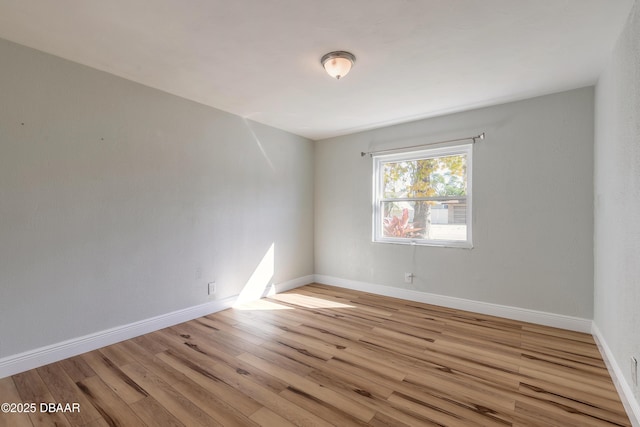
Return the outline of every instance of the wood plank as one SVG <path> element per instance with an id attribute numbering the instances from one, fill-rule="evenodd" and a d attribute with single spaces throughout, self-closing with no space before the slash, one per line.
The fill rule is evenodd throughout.
<path id="1" fill-rule="evenodd" d="M 218 319 L 205 316 L 198 319 L 194 319 L 194 323 L 200 323 L 214 329 L 223 331 L 231 335 L 239 338 L 254 345 L 262 345 L 265 341 L 265 337 L 260 334 L 246 332 L 240 329 L 219 320 Z"/>
<path id="2" fill-rule="evenodd" d="M 389 402 L 395 405 L 395 407 L 400 408 L 405 412 L 411 415 L 418 415 L 421 419 L 425 419 L 438 425 L 472 426 L 476 426 L 480 424 L 464 419 L 458 414 L 444 410 L 436 406 L 427 404 L 416 399 L 412 399 L 400 394 L 395 393 L 389 398 Z"/>
<path id="3" fill-rule="evenodd" d="M 298 388 L 291 386 L 278 395 L 282 397 L 297 407 L 302 408 L 325 421 L 328 425 L 337 426 L 365 426 L 369 424 L 356 418 L 340 409 L 321 399 L 315 397 Z"/>
<path id="4" fill-rule="evenodd" d="M 55 400 L 36 370 L 31 370 L 13 376 L 16 388 L 20 396 L 20 402 L 27 403 L 37 403 L 37 411 L 29 413 L 29 417 L 34 426 L 47 426 L 51 425 L 62 426 L 69 426 L 70 424 L 65 416 L 60 412 L 40 412 L 40 403 L 54 403 Z"/>
<path id="5" fill-rule="evenodd" d="M 182 427 L 186 426 L 155 400 L 152 396 L 148 396 L 148 397 L 141 399 L 130 405 L 132 409 L 141 420 L 148 426 L 167 427 Z"/>
<path id="6" fill-rule="evenodd" d="M 145 425 L 142 421 L 119 395 L 97 376 L 84 379 L 76 384 L 81 391 L 110 426 L 128 426 Z"/>
<path id="7" fill-rule="evenodd" d="M 263 407 L 251 415 L 250 419 L 258 424 L 258 425 L 266 427 L 271 427 L 275 426 L 282 427 L 294 427 L 295 425 L 267 408 Z"/>
<path id="8" fill-rule="evenodd" d="M 113 425 L 111 425 L 106 421 L 102 418 L 100 418 L 98 419 L 93 421 L 82 426 L 83 427 L 113 427 Z"/>
<path id="9" fill-rule="evenodd" d="M 132 403 L 148 396 L 147 392 L 130 378 L 108 358 L 99 351 L 92 351 L 82 355 L 83 360 L 91 367 L 102 380 L 106 384 L 123 400 L 128 403 Z"/>
<path id="10" fill-rule="evenodd" d="M 606 389 L 615 393 L 615 388 L 611 382 L 610 378 L 604 374 L 602 370 L 595 372 L 588 370 L 577 368 L 575 364 L 552 362 L 538 358 L 522 357 L 520 364 L 520 375 L 526 375 L 524 368 L 532 370 L 536 372 L 542 372 L 546 374 L 551 374 L 559 379 L 562 378 L 562 382 L 578 383 L 590 386 Z"/>
<path id="11" fill-rule="evenodd" d="M 54 424 L 96 427 L 119 425 L 249 426 L 443 426 L 631 426 L 598 349 L 590 335 L 464 311 L 317 284 L 312 284 L 251 304 L 202 317 L 21 374 L 0 381 L 0 393 L 6 400 L 55 402 L 77 400 L 84 411 L 79 414 L 35 414 L 9 418 L 9 414 L 0 414 L 0 425 L 25 426 Z"/>
<path id="12" fill-rule="evenodd" d="M 526 367 L 522 367 L 518 370 L 522 376 L 527 378 L 522 381 L 526 381 L 529 379 L 539 379 L 553 384 L 566 386 L 575 390 L 580 390 L 591 395 L 610 399 L 616 396 L 616 392 L 614 387 L 612 384 L 608 387 L 592 384 L 588 381 L 581 381 L 577 379 L 571 379 L 560 377 L 554 374 L 540 371 Z"/>
<path id="13" fill-rule="evenodd" d="M 220 369 L 220 367 L 232 369 L 233 376 L 242 375 L 249 377 L 254 381 L 259 383 L 263 386 L 277 393 L 286 388 L 286 383 L 275 377 L 262 372 L 238 358 L 221 351 L 209 341 L 193 336 L 191 336 L 185 340 L 190 344 L 186 348 L 193 349 L 194 344 L 197 349 L 197 353 L 190 352 L 182 347 L 182 354 L 189 353 L 190 360 L 199 363 L 208 370 L 212 374 L 218 376 L 219 373 L 227 373 L 229 369 Z"/>
<path id="14" fill-rule="evenodd" d="M 279 341 L 277 342 L 266 342 L 261 346 L 254 349 L 253 354 L 264 359 L 278 364 L 285 369 L 305 375 L 312 371 L 318 364 L 326 363 L 326 360 L 302 349 L 289 345 L 284 342 Z"/>
<path id="15" fill-rule="evenodd" d="M 167 350 L 167 347 L 160 341 L 154 338 L 151 333 L 146 335 L 139 336 L 130 340 L 146 350 L 152 354 L 157 354 Z"/>
<path id="16" fill-rule="evenodd" d="M 245 378 L 240 377 L 237 381 L 236 386 L 237 391 L 258 404 L 255 409 L 242 411 L 249 418 L 263 406 L 297 425 L 304 426 L 331 426 L 331 425 L 312 413 L 291 403 L 291 402 L 257 384 L 254 383 Z M 180 383 L 173 386 L 197 404 L 204 410 L 208 410 L 208 412 L 214 419 L 224 409 L 229 409 L 228 403 L 220 400 L 207 386 L 201 387 L 197 384 L 184 384 Z M 234 424 L 225 419 L 221 424 L 225 426 L 237 425 L 239 426 L 256 424 L 252 422 Z M 212 413 L 211 408 L 215 408 Z"/>
<path id="17" fill-rule="evenodd" d="M 123 350 L 122 345 L 118 343 L 99 349 L 98 351 L 111 361 L 115 366 L 120 367 L 134 362 L 137 360 L 127 352 Z"/>
<path id="18" fill-rule="evenodd" d="M 134 340 L 128 340 L 118 344 L 121 350 L 128 353 L 136 362 L 142 365 L 151 372 L 160 378 L 165 382 L 169 384 L 173 384 L 184 380 L 185 376 L 161 360 L 154 354 L 149 351 L 138 344 L 138 341 Z"/>
<path id="19" fill-rule="evenodd" d="M 401 422 L 395 418 L 381 413 L 377 413 L 374 417 L 369 423 L 370 426 L 375 427 L 412 427 L 412 425 Z M 437 425 L 434 423 L 426 423 L 423 425 Z"/>
<path id="20" fill-rule="evenodd" d="M 89 377 L 95 376 L 97 374 L 93 370 L 86 362 L 81 356 L 76 356 L 60 361 L 59 363 L 65 371 L 70 378 L 75 382 L 77 382 Z"/>
<path id="21" fill-rule="evenodd" d="M 0 427 L 32 427 L 33 425 L 27 413 L 0 411 Z M 0 379 L 0 403 L 23 403 L 22 399 L 17 390 L 12 377 L 8 377 Z"/>
<path id="22" fill-rule="evenodd" d="M 607 396 L 601 396 L 570 387 L 563 384 L 559 384 L 537 379 L 529 378 L 521 382 L 518 393 L 522 396 L 538 396 L 545 399 L 568 399 L 572 401 L 579 402 L 596 408 L 614 413 L 625 413 L 621 402 L 617 395 L 613 393 Z"/>
<path id="23" fill-rule="evenodd" d="M 211 420 L 208 426 L 236 426 L 251 425 L 248 421 L 245 423 L 243 415 L 213 394 L 207 389 L 187 378 L 183 381 L 171 386 L 207 415 Z"/>
<path id="24" fill-rule="evenodd" d="M 524 346 L 530 346 L 539 349 L 548 349 L 555 350 L 556 353 L 561 352 L 565 354 L 569 357 L 574 354 L 576 354 L 593 358 L 600 358 L 600 354 L 598 349 L 594 342 L 589 343 L 581 341 L 547 335 L 537 334 L 524 334 L 521 339 Z"/>
<path id="25" fill-rule="evenodd" d="M 531 401 L 545 402 L 551 405 L 562 408 L 571 413 L 580 414 L 598 420 L 602 420 L 614 424 L 623 425 L 627 420 L 620 402 L 610 401 L 601 406 L 596 406 L 588 402 L 591 398 L 581 391 L 571 393 L 570 397 L 565 397 L 553 388 L 547 389 L 532 386 L 528 384 L 522 384 L 519 388 L 519 392 L 520 396 L 517 398 L 519 402 L 533 402 Z"/>
<path id="26" fill-rule="evenodd" d="M 68 420 L 73 425 L 79 425 L 89 423 L 102 417 L 91 404 L 84 394 L 79 390 L 74 382 L 66 373 L 60 364 L 50 364 L 37 369 L 37 371 L 49 390 L 56 403 L 67 404 L 78 403 L 80 411 L 71 411 L 64 414 Z"/>
<path id="27" fill-rule="evenodd" d="M 502 389 L 492 388 L 484 384 L 467 380 L 450 377 L 430 375 L 428 376 L 411 374 L 405 380 L 406 383 L 422 388 L 427 393 L 433 394 L 450 400 L 462 402 L 466 407 L 480 408 L 485 412 L 490 412 L 496 414 L 507 414 L 513 411 L 516 399 L 516 393 Z"/>
<path id="28" fill-rule="evenodd" d="M 137 363 L 124 366 L 123 371 L 148 391 L 151 397 L 177 419 L 181 420 L 181 423 L 188 426 L 209 426 L 215 424 L 214 420 L 196 405 L 160 378 Z"/>
<path id="29" fill-rule="evenodd" d="M 364 422 L 371 420 L 376 412 L 352 399 L 330 392 L 325 388 L 315 382 L 284 369 L 268 361 L 255 356 L 249 352 L 239 356 L 240 359 L 264 371 L 276 376 L 289 384 L 299 390 L 304 390 L 305 393 L 312 396 L 349 414 Z"/>
<path id="30" fill-rule="evenodd" d="M 193 382 L 199 385 L 203 388 L 217 401 L 224 402 L 224 405 L 234 409 L 234 413 L 251 415 L 262 406 L 249 396 L 230 385 L 216 375 L 210 370 L 216 365 L 199 363 L 198 360 L 194 361 L 184 355 L 169 350 L 157 356 L 171 366 L 180 371 Z"/>

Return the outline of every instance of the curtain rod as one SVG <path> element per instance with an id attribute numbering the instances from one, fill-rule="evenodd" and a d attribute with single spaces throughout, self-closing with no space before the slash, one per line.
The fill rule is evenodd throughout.
<path id="1" fill-rule="evenodd" d="M 443 141 L 434 142 L 423 144 L 418 145 L 395 148 L 375 151 L 367 152 L 361 152 L 361 156 L 363 157 L 367 155 L 372 156 L 376 154 L 387 153 L 416 148 L 426 147 L 432 145 L 449 143 L 470 140 L 472 140 L 474 144 L 478 140 L 482 140 L 486 137 L 484 132 L 478 135 L 462 138 Z"/>

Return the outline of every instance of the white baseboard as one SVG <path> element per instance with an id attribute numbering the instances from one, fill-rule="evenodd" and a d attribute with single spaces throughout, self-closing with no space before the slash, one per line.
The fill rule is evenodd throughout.
<path id="1" fill-rule="evenodd" d="M 592 328 L 592 334 L 609 371 L 614 383 L 631 423 L 635 427 L 640 427 L 640 405 L 635 398 L 632 390 L 624 377 L 621 369 L 597 326 L 594 321 Z"/>
<path id="2" fill-rule="evenodd" d="M 315 275 L 315 282 L 335 286 L 408 300 L 468 311 L 549 326 L 586 333 L 591 333 L 592 320 L 587 319 L 551 313 L 515 307 L 495 304 L 459 298 L 405 289 L 391 287 L 329 276 L 323 275 Z"/>
<path id="3" fill-rule="evenodd" d="M 222 300 L 218 300 L 180 310 L 125 325 L 112 328 L 32 350 L 0 359 L 0 378 L 1 378 L 58 361 L 144 334 L 187 321 L 231 307 L 236 297 L 231 297 Z"/>
<path id="4" fill-rule="evenodd" d="M 237 295 L 223 299 L 213 301 L 124 325 L 101 331 L 10 356 L 0 359 L 0 378 L 6 377 L 71 357 L 154 331 L 181 323 L 232 307 L 236 301 Z M 281 292 L 314 282 L 313 276 L 309 275 L 271 286 L 275 292 Z"/>

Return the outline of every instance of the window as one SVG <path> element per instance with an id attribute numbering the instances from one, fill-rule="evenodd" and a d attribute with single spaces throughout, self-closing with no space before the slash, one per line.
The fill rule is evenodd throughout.
<path id="1" fill-rule="evenodd" d="M 373 241 L 378 242 L 471 248 L 471 184 L 472 144 L 384 155 L 374 157 L 374 224 Z"/>

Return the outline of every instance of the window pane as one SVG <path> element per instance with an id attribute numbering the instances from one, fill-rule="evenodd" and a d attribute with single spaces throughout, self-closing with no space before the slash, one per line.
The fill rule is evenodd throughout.
<path id="1" fill-rule="evenodd" d="M 393 162 L 386 162 L 382 164 L 383 180 L 383 198 L 429 197 L 442 196 L 457 196 L 466 195 L 466 154 Z"/>
<path id="2" fill-rule="evenodd" d="M 472 201 L 472 144 L 451 146 L 378 156 L 374 157 L 374 216 L 373 239 L 376 242 L 431 245 L 449 247 L 472 247 L 472 225 L 471 221 Z"/>
<path id="3" fill-rule="evenodd" d="M 452 199 L 444 202 L 423 201 L 381 202 L 382 232 L 383 237 L 404 238 L 412 240 L 419 239 L 455 241 L 467 241 L 466 208 L 465 199 Z"/>

